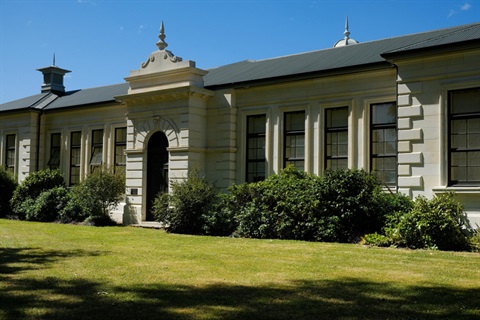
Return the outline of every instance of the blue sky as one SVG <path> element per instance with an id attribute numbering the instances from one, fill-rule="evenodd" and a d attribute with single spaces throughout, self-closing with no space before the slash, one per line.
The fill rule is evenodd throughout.
<path id="1" fill-rule="evenodd" d="M 42 81 L 41 73 L 35 69 L 51 65 L 55 53 L 57 66 L 73 71 L 66 76 L 65 85 L 67 90 L 72 90 L 120 83 L 157 49 L 155 45 L 162 19 L 165 24 L 166 41 L 169 45 L 168 49 L 185 60 L 194 60 L 199 68 L 211 68 L 248 59 L 262 59 L 328 48 L 343 37 L 345 18 L 348 14 L 351 37 L 360 42 L 364 42 L 480 21 L 480 0 L 452 1 L 435 0 L 429 1 L 389 0 L 351 1 L 294 1 L 202 0 L 178 1 L 146 0 L 129 1 L 85 0 L 27 1 L 0 0 L 0 103 L 39 93 Z"/>

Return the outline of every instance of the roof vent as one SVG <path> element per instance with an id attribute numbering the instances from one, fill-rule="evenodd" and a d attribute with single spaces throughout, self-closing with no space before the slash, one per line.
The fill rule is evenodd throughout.
<path id="1" fill-rule="evenodd" d="M 71 72 L 71 71 L 64 69 L 55 66 L 55 57 L 54 55 L 53 64 L 54 65 L 38 69 L 37 70 L 43 73 L 43 83 L 41 87 L 41 93 L 51 92 L 62 96 L 65 92 L 65 88 L 63 84 L 64 76 L 67 73 Z"/>

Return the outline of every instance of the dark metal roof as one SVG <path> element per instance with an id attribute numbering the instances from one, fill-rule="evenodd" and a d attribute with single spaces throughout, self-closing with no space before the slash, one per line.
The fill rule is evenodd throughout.
<path id="1" fill-rule="evenodd" d="M 206 87 L 229 86 L 242 83 L 305 74 L 317 74 L 334 70 L 339 71 L 354 67 L 359 68 L 366 66 L 378 65 L 379 67 L 389 65 L 381 55 L 382 53 L 411 48 L 417 46 L 430 47 L 469 40 L 478 39 L 480 31 L 480 23 L 473 24 L 391 38 L 367 42 L 346 46 L 292 55 L 271 59 L 255 61 L 249 60 L 209 70 L 208 74 L 204 77 Z"/>
<path id="2" fill-rule="evenodd" d="M 115 101 L 115 97 L 121 95 L 126 95 L 129 87 L 128 83 L 122 83 L 120 84 L 112 85 L 92 88 L 75 91 L 67 92 L 45 108 L 45 110 L 50 110 L 69 107 L 100 103 L 111 102 Z"/>
<path id="3" fill-rule="evenodd" d="M 480 22 L 466 25 L 403 36 L 345 46 L 291 55 L 270 59 L 256 61 L 248 60 L 219 67 L 208 70 L 208 74 L 204 76 L 204 84 L 206 88 L 213 89 L 221 87 L 232 87 L 287 79 L 318 76 L 325 74 L 347 73 L 374 68 L 383 68 L 390 67 L 390 63 L 384 58 L 390 55 L 405 55 L 434 48 L 461 48 L 460 44 L 473 43 L 476 48 L 480 37 Z M 44 93 L 6 103 L 0 105 L 0 111 L 9 111 L 32 108 L 48 110 L 110 102 L 114 102 L 116 96 L 126 95 L 128 91 L 128 82 L 119 84 L 67 92 L 63 96 L 59 97 L 51 93 Z"/>
<path id="4" fill-rule="evenodd" d="M 441 33 L 435 36 L 429 38 L 423 41 L 413 43 L 409 45 L 399 48 L 390 51 L 384 52 L 384 56 L 395 53 L 405 53 L 409 51 L 413 51 L 448 45 L 453 47 L 456 44 L 468 42 L 476 41 L 480 40 L 480 23 L 472 24 L 452 29 L 446 29 L 447 33 Z"/>
<path id="5" fill-rule="evenodd" d="M 0 104 L 0 112 L 5 111 L 18 110 L 23 109 L 27 109 L 34 106 L 37 102 L 38 103 L 51 94 L 49 93 L 40 93 L 42 94 L 38 94 L 20 99 L 9 102 L 2 104 Z"/>

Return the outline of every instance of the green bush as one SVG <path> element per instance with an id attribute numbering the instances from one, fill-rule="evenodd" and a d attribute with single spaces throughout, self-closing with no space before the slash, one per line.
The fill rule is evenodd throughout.
<path id="1" fill-rule="evenodd" d="M 11 172 L 7 170 L 4 166 L 0 166 L 0 218 L 5 217 L 11 213 L 10 201 L 13 195 L 15 189 L 17 188 L 18 184 L 15 178 Z"/>
<path id="2" fill-rule="evenodd" d="M 190 234 L 205 234 L 208 217 L 210 216 L 212 207 L 216 201 L 217 195 L 214 185 L 198 175 L 198 170 L 190 170 L 186 180 L 179 182 L 171 181 L 171 193 L 167 194 L 161 194 L 156 198 L 152 208 L 152 212 L 157 221 L 164 223 L 167 231 L 175 233 Z"/>
<path id="3" fill-rule="evenodd" d="M 377 233 L 372 233 L 370 234 L 366 234 L 362 239 L 360 243 L 366 245 L 382 247 L 387 247 L 392 245 L 393 244 L 392 239 L 384 235 Z"/>
<path id="4" fill-rule="evenodd" d="M 35 203 L 35 200 L 39 197 L 42 192 L 58 187 L 65 187 L 64 179 L 59 170 L 53 170 L 47 169 L 40 171 L 30 173 L 20 185 L 16 188 L 10 201 L 13 213 L 20 219 L 26 219 L 27 215 L 30 217 L 36 209 L 32 207 Z"/>
<path id="5" fill-rule="evenodd" d="M 60 210 L 58 214 L 57 221 L 61 223 L 75 223 L 82 222 L 88 217 L 88 213 L 85 209 L 83 200 L 80 195 L 75 192 L 73 188 L 68 190 L 71 191 L 66 194 L 67 198 L 67 202 L 64 207 Z"/>
<path id="6" fill-rule="evenodd" d="M 234 233 L 237 228 L 234 212 L 230 210 L 223 205 L 225 197 L 229 197 L 225 194 L 219 194 L 211 201 L 213 202 L 208 211 L 203 215 L 204 219 L 204 224 L 203 228 L 206 235 L 219 236 L 230 236 Z"/>
<path id="7" fill-rule="evenodd" d="M 435 196 L 433 199 L 429 200 L 422 196 L 416 198 L 414 208 L 408 213 L 401 218 L 393 238 L 396 244 L 405 246 L 411 248 L 427 248 L 445 250 L 465 250 L 469 248 L 469 229 L 467 217 L 462 206 L 454 197 L 454 193 L 445 193 Z"/>
<path id="8" fill-rule="evenodd" d="M 65 186 L 59 186 L 43 191 L 36 199 L 32 199 L 32 203 L 26 211 L 26 220 L 35 221 L 47 222 L 51 222 L 59 220 L 60 213 L 63 211 L 69 201 L 70 197 L 70 192 Z"/>
<path id="9" fill-rule="evenodd" d="M 70 204 L 68 208 L 71 210 L 69 214 L 75 216 L 75 211 L 81 211 L 77 217 L 104 217 L 92 220 L 103 221 L 104 218 L 109 217 L 110 211 L 116 207 L 120 202 L 125 191 L 125 178 L 123 174 L 117 174 L 107 168 L 101 168 L 96 170 L 85 178 L 81 183 L 73 188 L 73 193 Z"/>
<path id="10" fill-rule="evenodd" d="M 287 167 L 278 174 L 271 176 L 264 181 L 230 187 L 229 201 L 225 201 L 223 207 L 235 213 L 239 234 L 246 237 L 292 239 L 313 241 L 358 242 L 364 234 L 381 231 L 387 220 L 388 214 L 395 210 L 400 210 L 410 204 L 405 196 L 384 193 L 378 179 L 373 175 L 360 170 L 348 170 L 328 171 L 321 177 L 307 174 L 293 167 Z"/>
<path id="11" fill-rule="evenodd" d="M 231 200 L 226 206 L 230 206 L 231 210 L 236 212 L 236 220 L 238 224 L 238 232 L 241 236 L 257 238 L 269 238 L 315 240 L 316 234 L 315 215 L 318 211 L 320 202 L 318 198 L 320 181 L 317 176 L 309 175 L 293 167 L 289 167 L 263 181 L 230 188 Z"/>
<path id="12" fill-rule="evenodd" d="M 385 224 L 386 216 L 391 209 L 384 207 L 390 198 L 396 197 L 396 195 L 390 195 L 382 191 L 381 183 L 375 175 L 361 170 L 336 170 L 326 172 L 322 180 L 321 190 L 319 196 L 322 202 L 325 216 L 334 216 L 339 218 L 335 238 L 330 240 L 341 242 L 358 242 L 363 235 L 368 233 L 379 232 Z"/>

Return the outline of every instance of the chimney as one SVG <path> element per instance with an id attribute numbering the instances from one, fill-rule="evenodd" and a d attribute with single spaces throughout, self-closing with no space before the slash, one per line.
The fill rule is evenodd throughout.
<path id="1" fill-rule="evenodd" d="M 54 65 L 48 67 L 37 69 L 38 71 L 42 72 L 43 76 L 43 83 L 41 89 L 41 93 L 51 92 L 61 96 L 65 93 L 65 88 L 63 84 L 64 76 L 67 73 L 72 72 L 58 67 Z"/>

